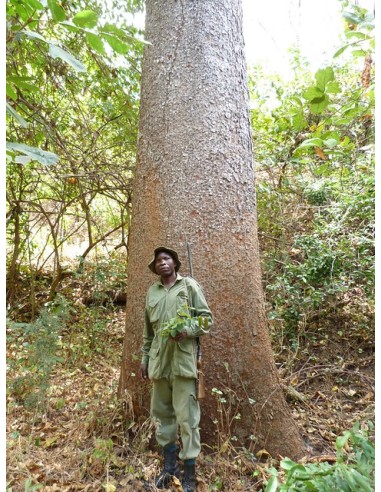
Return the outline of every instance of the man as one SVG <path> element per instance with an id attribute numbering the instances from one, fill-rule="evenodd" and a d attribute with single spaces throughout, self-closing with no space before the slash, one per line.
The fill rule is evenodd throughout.
<path id="1" fill-rule="evenodd" d="M 213 317 L 205 299 L 201 286 L 192 278 L 182 276 L 177 273 L 182 265 L 175 250 L 165 247 L 157 247 L 154 252 L 154 257 L 147 267 L 161 278 L 149 288 L 146 299 L 141 371 L 141 377 L 145 380 L 150 379 L 153 383 L 151 402 L 151 416 L 156 424 L 156 438 L 159 445 L 163 447 L 164 466 L 162 471 L 155 481 L 156 487 L 160 489 L 167 487 L 174 476 L 180 477 L 180 473 L 176 458 L 178 435 L 178 427 L 180 427 L 182 446 L 179 456 L 184 461 L 184 475 L 182 483 L 184 492 L 192 492 L 196 491 L 195 468 L 195 461 L 201 449 L 199 432 L 200 410 L 196 392 L 198 337 L 208 333 L 213 321 Z M 177 316 L 179 310 L 185 308 L 193 319 L 178 334 L 167 339 L 160 334 L 164 324 Z M 197 320 L 199 316 L 207 320 L 201 323 Z"/>

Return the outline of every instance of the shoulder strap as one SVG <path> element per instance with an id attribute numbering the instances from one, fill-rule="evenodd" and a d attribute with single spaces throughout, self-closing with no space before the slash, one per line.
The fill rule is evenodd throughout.
<path id="1" fill-rule="evenodd" d="M 188 281 L 187 282 L 188 277 L 184 277 L 184 280 L 187 288 L 188 296 L 189 307 L 193 309 L 192 296 L 190 289 L 190 285 Z M 201 359 L 201 342 L 200 337 L 196 337 L 197 347 L 197 359 Z"/>
<path id="2" fill-rule="evenodd" d="M 188 281 L 187 282 L 187 277 L 184 277 L 184 280 L 187 288 L 188 296 L 189 307 L 193 308 L 192 298 L 192 294 L 190 289 L 190 285 Z"/>

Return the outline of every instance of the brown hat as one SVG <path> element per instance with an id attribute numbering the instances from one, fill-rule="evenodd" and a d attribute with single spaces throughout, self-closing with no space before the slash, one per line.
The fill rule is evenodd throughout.
<path id="1" fill-rule="evenodd" d="M 157 274 L 156 270 L 155 269 L 155 264 L 156 256 L 161 252 L 166 252 L 172 257 L 175 262 L 175 270 L 176 272 L 180 269 L 181 263 L 178 257 L 178 256 L 177 252 L 170 248 L 161 246 L 155 249 L 153 258 L 149 264 L 148 267 L 153 273 Z"/>

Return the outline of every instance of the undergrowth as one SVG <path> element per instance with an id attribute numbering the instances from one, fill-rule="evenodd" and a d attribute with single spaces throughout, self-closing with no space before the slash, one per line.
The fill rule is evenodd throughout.
<path id="1" fill-rule="evenodd" d="M 297 463 L 287 458 L 280 462 L 281 473 L 272 467 L 269 471 L 272 475 L 265 488 L 265 492 L 286 492 L 290 491 L 307 492 L 330 492 L 334 491 L 351 492 L 371 492 L 375 490 L 375 450 L 373 441 L 369 438 L 367 430 L 360 430 L 358 422 L 352 428 L 336 439 L 336 463 L 332 464 L 326 461 L 305 464 Z M 282 480 L 277 479 L 281 474 L 285 475 Z M 373 432 L 373 424 L 369 423 L 369 427 Z M 346 447 L 347 452 L 343 452 Z"/>

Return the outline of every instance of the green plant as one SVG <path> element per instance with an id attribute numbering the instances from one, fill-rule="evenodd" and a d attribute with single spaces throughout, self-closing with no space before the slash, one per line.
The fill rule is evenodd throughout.
<path id="1" fill-rule="evenodd" d="M 54 301 L 46 303 L 39 316 L 34 323 L 20 323 L 10 322 L 7 332 L 7 343 L 9 348 L 18 352 L 19 356 L 9 361 L 10 375 L 8 379 L 8 391 L 27 407 L 40 409 L 44 407 L 49 386 L 51 373 L 56 365 L 63 360 L 60 354 L 61 346 L 61 333 L 71 313 L 71 306 L 63 296 L 58 296 Z"/>
<path id="2" fill-rule="evenodd" d="M 161 325 L 160 334 L 166 342 L 170 336 L 174 337 L 183 330 L 183 329 L 192 325 L 192 322 L 197 322 L 199 328 L 208 329 L 208 319 L 201 316 L 196 317 L 198 318 L 192 317 L 189 313 L 190 307 L 185 304 L 177 310 L 177 315 L 173 318 L 166 322 Z"/>
<path id="3" fill-rule="evenodd" d="M 296 463 L 288 458 L 283 459 L 280 465 L 284 473 L 284 478 L 281 483 L 277 480 L 278 472 L 273 468 L 269 470 L 272 475 L 265 488 L 265 492 L 286 492 L 290 491 L 307 492 L 330 492 L 334 491 L 351 492 L 374 492 L 375 454 L 374 442 L 369 438 L 367 430 L 361 431 L 357 422 L 351 430 L 347 431 L 336 439 L 337 460 L 334 465 L 327 462 L 302 464 Z M 344 448 L 351 444 L 350 452 L 344 453 Z M 373 431 L 373 425 L 369 423 L 369 428 Z"/>
<path id="4" fill-rule="evenodd" d="M 103 356 L 110 360 L 114 354 L 110 350 L 108 339 L 108 324 L 112 322 L 113 313 L 109 313 L 106 308 L 99 306 L 92 306 L 88 308 L 86 307 L 77 308 L 75 323 L 71 324 L 69 337 L 64 345 L 68 360 L 72 365 L 86 365 L 95 357 Z"/>
<path id="5" fill-rule="evenodd" d="M 98 306 L 105 305 L 112 302 L 115 295 L 119 292 L 124 292 L 127 284 L 127 263 L 124 258 L 114 252 L 93 261 L 83 261 L 80 258 L 80 266 L 75 275 L 75 279 L 82 284 L 86 286 L 86 292 L 84 296 L 87 304 L 92 304 Z"/>

